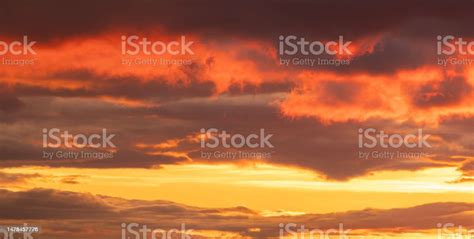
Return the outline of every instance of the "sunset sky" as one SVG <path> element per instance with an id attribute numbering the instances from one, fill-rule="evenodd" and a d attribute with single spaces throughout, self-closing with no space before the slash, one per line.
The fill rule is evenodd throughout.
<path id="1" fill-rule="evenodd" d="M 191 238 L 297 238 L 280 232 L 281 226 L 291 223 L 311 229 L 351 229 L 350 238 L 437 238 L 439 225 L 451 224 L 474 230 L 474 54 L 473 1 L 445 1 L 305 0 L 252 1 L 134 0 L 71 1 L 51 0 L 6 0 L 0 8 L 0 187 L 0 227 L 27 224 L 42 228 L 33 238 L 52 239 L 136 239 L 131 234 L 123 235 L 121 223 L 137 223 L 167 230 L 185 225 L 192 230 Z M 45 132 L 51 128 L 77 135 L 102 134 L 105 129 L 115 147 L 81 148 L 71 139 L 54 149 L 50 135 L 45 145 Z M 324 44 L 334 41 L 333 49 L 343 49 L 343 42 L 348 44 L 347 51 L 334 54 L 281 54 L 282 40 L 286 35 Z M 382 139 L 374 149 L 360 144 L 372 142 L 362 134 L 366 128 L 392 135 L 416 135 L 409 143 L 421 143 L 419 148 L 384 146 Z M 225 147 L 223 143 L 214 148 L 205 145 L 218 135 L 202 131 L 213 128 L 234 135 L 257 135 L 253 140 L 262 146 Z M 130 54 L 135 48 L 126 42 L 131 35 L 152 42 L 177 43 L 162 54 L 140 48 L 139 54 Z M 318 64 L 318 60 L 345 61 L 346 65 Z M 440 40 L 447 36 L 454 36 L 445 46 Z M 465 45 L 454 45 L 455 40 L 466 41 Z M 17 41 L 22 44 L 7 49 L 10 44 Z M 89 154 L 75 159 L 73 153 Z M 439 50 L 452 50 L 452 54 L 443 54 Z M 262 144 L 265 134 L 270 143 Z M 427 137 L 427 144 L 421 144 L 423 136 Z"/>

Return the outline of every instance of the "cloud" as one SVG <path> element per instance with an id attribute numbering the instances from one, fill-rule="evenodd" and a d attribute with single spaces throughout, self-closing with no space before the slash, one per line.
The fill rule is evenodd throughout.
<path id="1" fill-rule="evenodd" d="M 172 32 L 183 33 L 197 33 L 212 37 L 225 36 L 266 37 L 290 33 L 326 37 L 342 34 L 357 36 L 392 30 L 412 22 L 425 25 L 422 29 L 437 26 L 436 21 L 452 26 L 461 33 L 472 33 L 469 27 L 471 14 L 465 6 L 469 6 L 470 1 L 462 1 L 455 5 L 447 5 L 442 1 L 433 1 L 428 5 L 421 1 L 400 1 L 382 4 L 378 1 L 368 0 L 356 3 L 346 0 L 336 2 L 316 1 L 271 1 L 265 4 L 247 0 L 236 3 L 223 2 L 215 0 L 207 1 L 205 5 L 194 1 L 182 0 L 175 2 L 122 0 L 118 1 L 102 1 L 98 4 L 90 0 L 67 4 L 58 0 L 50 0 L 40 3 L 27 1 L 7 1 L 0 15 L 0 27 L 2 35 L 17 35 L 27 33 L 38 39 L 58 40 L 69 36 L 93 34 L 121 29 L 144 29 L 158 26 Z M 24 11 L 14 11 L 21 8 Z M 371 9 L 381 9 L 375 12 Z M 332 13 L 327 15 L 330 8 Z M 408 11 L 406 5 L 410 6 Z"/>
<path id="2" fill-rule="evenodd" d="M 468 73 L 455 73 L 448 76 L 436 68 L 429 67 L 412 71 L 400 72 L 392 76 L 382 76 L 361 74 L 343 75 L 339 74 L 307 72 L 299 75 L 299 79 L 292 90 L 285 99 L 280 101 L 280 107 L 282 114 L 291 117 L 312 117 L 326 123 L 354 121 L 362 122 L 378 118 L 402 121 L 412 121 L 428 124 L 437 124 L 443 115 L 472 114 L 472 103 L 469 99 L 473 96 L 472 85 Z M 435 108 L 439 110 L 431 110 Z"/>
<path id="3" fill-rule="evenodd" d="M 5 190 L 0 190 L 0 208 L 2 208 L 0 215 L 2 219 L 67 219 L 93 218 L 95 216 L 102 216 L 110 215 L 112 208 L 104 201 L 92 195 L 50 190 L 33 190 L 21 192 L 13 192 Z M 20 208 L 29 208 L 29 210 L 20 210 Z M 11 206 L 15 204 L 15 208 Z"/>
<path id="4" fill-rule="evenodd" d="M 274 134 L 275 154 L 267 163 L 311 169 L 332 180 L 345 180 L 383 170 L 417 170 L 432 167 L 456 166 L 461 169 L 464 159 L 473 155 L 471 137 L 465 135 L 470 126 L 468 122 L 461 128 L 457 128 L 442 118 L 463 115 L 471 118 L 474 113 L 471 66 L 436 67 L 436 34 L 454 34 L 467 39 L 474 35 L 470 25 L 471 13 L 460 3 L 448 7 L 443 1 L 435 1 L 427 5 L 420 1 L 383 3 L 371 0 L 359 2 L 345 1 L 334 3 L 323 1 L 274 1 L 264 4 L 246 1 L 237 4 L 208 0 L 208 8 L 189 0 L 168 3 L 159 1 L 112 1 L 69 3 L 53 0 L 38 3 L 27 1 L 7 1 L 0 17 L 0 31 L 7 41 L 25 33 L 38 42 L 38 63 L 30 67 L 7 66 L 1 73 L 0 93 L 0 128 L 7 133 L 0 137 L 1 166 L 38 165 L 56 167 L 133 168 L 197 162 L 222 163 L 201 158 L 197 143 L 184 140 L 172 147 L 161 149 L 150 147 L 141 148 L 136 145 L 156 145 L 195 136 L 200 129 L 214 127 L 244 134 L 252 133 L 263 127 Z M 407 133 L 415 132 L 417 128 L 428 129 L 434 136 L 435 148 L 425 150 L 431 155 L 411 160 L 362 161 L 357 159 L 357 129 L 362 127 Z M 41 132 L 42 128 L 59 128 L 78 133 L 91 133 L 106 127 L 116 134 L 117 151 L 113 160 L 92 158 L 81 160 L 49 161 L 42 159 Z M 352 64 L 347 67 L 286 67 L 279 64 L 276 50 L 280 34 L 293 34 L 311 40 L 334 40 L 340 35 L 353 42 L 355 55 L 351 57 Z M 192 65 L 128 66 L 121 63 L 124 57 L 120 52 L 120 36 L 129 33 L 138 34 L 149 39 L 174 40 L 182 34 L 194 42 Z M 372 11 L 378 7 L 391 10 Z M 23 9 L 16 14 L 9 13 L 17 9 Z M 141 53 L 137 58 L 148 57 Z"/>
<path id="5" fill-rule="evenodd" d="M 416 133 L 421 126 L 415 122 L 403 122 L 381 119 L 373 119 L 360 122 L 354 121 L 325 124 L 311 118 L 298 117 L 294 118 L 281 116 L 278 105 L 268 103 L 282 98 L 279 94 L 266 94 L 256 98 L 251 95 L 225 95 L 215 98 L 197 98 L 165 102 L 158 107 L 127 106 L 91 99 L 73 98 L 42 101 L 34 99 L 25 100 L 35 111 L 21 117 L 18 123 L 3 126 L 5 130 L 3 137 L 3 160 L 0 165 L 7 167 L 34 165 L 57 167 L 98 168 L 150 168 L 168 164 L 199 163 L 217 164 L 222 163 L 234 163 L 238 164 L 255 161 L 255 159 L 230 160 L 226 159 L 204 159 L 200 152 L 216 150 L 227 152 L 225 148 L 201 149 L 198 135 L 201 128 L 215 128 L 245 135 L 259 132 L 260 128 L 264 128 L 267 134 L 272 134 L 271 143 L 276 147 L 256 150 L 248 148 L 240 149 L 245 152 L 271 151 L 273 156 L 262 161 L 266 163 L 310 169 L 332 180 L 346 180 L 385 170 L 418 170 L 435 167 L 461 167 L 465 158 L 473 157 L 472 138 L 464 132 L 472 126 L 472 116 L 444 118 L 437 126 L 423 126 L 423 132 L 432 135 L 428 140 L 433 148 L 413 149 L 403 148 L 390 150 L 404 153 L 421 152 L 427 154 L 409 159 L 396 157 L 390 160 L 375 159 L 363 160 L 359 158 L 358 135 L 358 128 L 373 128 L 390 133 Z M 118 148 L 112 159 L 91 158 L 78 160 L 50 160 L 42 159 L 42 151 L 55 152 L 55 149 L 43 149 L 41 144 L 43 128 L 58 128 L 74 134 L 82 133 L 87 134 L 100 132 L 103 127 L 115 135 L 113 142 Z M 328 98 L 342 105 L 352 101 L 358 87 L 351 84 L 334 86 L 323 82 L 320 86 L 323 90 L 332 92 Z M 373 150 L 384 151 L 388 149 L 376 148 Z M 57 113 L 50 116 L 51 112 L 60 112 L 60 118 Z"/>
<path id="6" fill-rule="evenodd" d="M 437 82 L 430 82 L 423 85 L 414 93 L 413 100 L 415 105 L 419 107 L 430 107 L 447 105 L 454 104 L 458 103 L 471 93 L 473 87 L 462 77 L 456 77 L 454 78 L 446 78 L 441 80 Z"/>
<path id="7" fill-rule="evenodd" d="M 20 110 L 23 106 L 24 108 L 24 103 L 17 97 L 13 91 L 4 85 L 0 84 L 0 111 L 3 111 L 3 113 L 11 113 Z"/>
<path id="8" fill-rule="evenodd" d="M 27 182 L 28 180 L 38 178 L 44 177 L 42 175 L 38 174 L 28 174 L 8 173 L 0 172 L 0 183 L 2 183 L 2 185 L 9 185 L 22 184 Z"/>
<path id="9" fill-rule="evenodd" d="M 343 223 L 345 229 L 360 230 L 366 230 L 365 234 L 378 231 L 387 232 L 421 231 L 436 228 L 437 223 L 452 223 L 466 227 L 474 227 L 470 216 L 474 204 L 453 202 L 433 203 L 406 208 L 384 209 L 386 210 L 371 209 L 323 214 L 309 214 L 293 216 L 281 216 L 265 217 L 260 213 L 244 207 L 224 208 L 206 208 L 194 207 L 167 201 L 153 201 L 131 200 L 104 196 L 45 189 L 33 189 L 35 190 L 15 192 L 0 190 L 0 218 L 5 221 L 12 222 L 28 220 L 31 225 L 38 225 L 42 227 L 41 237 L 51 237 L 58 236 L 76 238 L 86 235 L 92 234 L 90 238 L 100 238 L 104 235 L 119 236 L 121 232 L 120 227 L 121 222 L 145 224 L 150 228 L 179 228 L 181 223 L 186 223 L 186 228 L 198 231 L 218 231 L 256 238 L 269 238 L 278 236 L 280 223 L 293 223 L 298 226 L 303 225 L 307 228 L 317 228 L 325 230 L 331 228 L 338 228 L 339 223 Z M 94 224 L 101 227 L 92 227 L 95 235 L 87 231 L 88 226 Z M 259 228 L 258 232 L 251 229 Z M 58 224 L 52 225 L 59 220 Z"/>

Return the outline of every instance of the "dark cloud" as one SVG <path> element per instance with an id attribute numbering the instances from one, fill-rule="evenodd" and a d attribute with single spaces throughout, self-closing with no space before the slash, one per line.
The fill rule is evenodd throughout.
<path id="1" fill-rule="evenodd" d="M 196 64 L 192 66 L 184 66 L 180 68 L 180 72 L 183 73 L 184 77 L 171 79 L 159 78 L 146 80 L 133 76 L 124 76 L 120 77 L 98 74 L 90 70 L 86 69 L 65 70 L 51 73 L 45 76 L 38 75 L 33 77 L 46 84 L 42 86 L 18 83 L 9 85 L 11 92 L 19 96 L 46 96 L 69 97 L 98 97 L 105 96 L 132 99 L 141 99 L 174 100 L 189 97 L 200 97 L 211 96 L 215 89 L 214 83 L 202 79 L 202 68 Z M 68 87 L 60 87 L 50 88 L 47 83 L 52 79 L 58 79 L 87 85 L 88 84 L 92 85 L 72 89 Z"/>
<path id="2" fill-rule="evenodd" d="M 467 162 L 460 167 L 460 171 L 461 171 L 465 174 L 463 175 L 470 176 L 474 176 L 474 160 L 470 160 L 472 161 Z"/>
<path id="3" fill-rule="evenodd" d="M 76 193 L 51 190 L 35 190 L 20 192 L 13 192 L 5 190 L 0 190 L 0 206 L 1 210 L 0 214 L 0 218 L 5 219 L 57 219 L 90 218 L 96 216 L 106 216 L 112 214 L 112 208 L 104 201 L 90 194 L 80 194 Z M 27 210 L 19 210 L 22 208 L 30 208 Z"/>
<path id="4" fill-rule="evenodd" d="M 43 176 L 39 174 L 28 174 L 12 173 L 8 173 L 0 172 L 0 182 L 3 186 L 4 185 L 21 184 L 26 182 L 31 179 L 41 178 Z"/>
<path id="5" fill-rule="evenodd" d="M 375 74 L 389 74 L 394 73 L 402 69 L 415 69 L 425 65 L 433 65 L 436 61 L 437 57 L 436 52 L 436 35 L 421 39 L 410 36 L 409 37 L 401 36 L 396 33 L 389 33 L 383 37 L 376 43 L 372 52 L 363 54 L 352 59 L 350 65 L 347 67 L 340 67 L 339 71 L 348 73 L 357 72 L 364 72 L 366 71 Z"/>
<path id="6" fill-rule="evenodd" d="M 261 127 L 268 134 L 273 134 L 271 141 L 275 148 L 254 149 L 242 148 L 246 152 L 272 152 L 272 157 L 264 160 L 265 162 L 307 168 L 321 173 L 331 179 L 343 180 L 381 170 L 416 170 L 431 167 L 446 166 L 446 164 L 433 162 L 420 158 L 410 159 L 394 158 L 390 160 L 378 159 L 363 160 L 358 158 L 358 128 L 375 128 L 380 130 L 398 132 L 400 128 L 411 133 L 417 131 L 417 127 L 398 123 L 391 121 L 382 121 L 376 120 L 359 123 L 351 122 L 326 125 L 309 118 L 283 118 L 280 114 L 278 108 L 259 103 L 257 99 L 241 99 L 238 104 L 230 96 L 228 104 L 224 99 L 219 102 L 208 101 L 194 102 L 184 102 L 164 105 L 157 110 L 162 117 L 170 117 L 175 120 L 192 119 L 187 127 L 190 132 L 187 134 L 198 133 L 201 128 L 215 128 L 228 131 L 226 133 L 247 135 L 253 133 L 259 134 Z M 187 152 L 195 160 L 199 159 L 209 163 L 214 163 L 222 161 L 229 162 L 229 160 L 212 159 L 208 160 L 201 158 L 201 151 L 230 151 L 222 147 L 211 149 L 200 149 L 198 143 L 184 143 L 176 149 Z M 416 150 L 402 148 L 397 151 L 409 153 Z M 437 152 L 432 149 L 422 149 L 424 153 Z M 388 149 L 376 148 L 372 150 L 383 151 Z M 341 96 L 345 94 L 344 90 L 341 90 Z M 334 91 L 340 90 L 336 86 Z"/>
<path id="7" fill-rule="evenodd" d="M 456 115 L 446 116 L 441 119 L 440 124 L 436 131 L 436 136 L 442 137 L 442 141 L 436 144 L 436 147 L 438 151 L 438 157 L 433 159 L 441 160 L 448 162 L 456 162 L 467 163 L 474 155 L 474 135 L 470 134 L 466 134 L 466 129 L 470 129 L 474 127 L 474 117 L 461 114 Z M 454 142 L 456 142 L 457 147 L 453 148 L 448 146 Z"/>
<path id="8" fill-rule="evenodd" d="M 418 88 L 414 94 L 413 99 L 414 104 L 419 107 L 424 108 L 451 105 L 458 103 L 466 98 L 465 97 L 471 93 L 472 87 L 467 81 L 464 77 L 456 77 L 450 78 L 448 77 L 437 82 L 430 82 L 425 84 Z"/>
<path id="9" fill-rule="evenodd" d="M 217 98 L 198 98 L 166 102 L 157 107 L 125 107 L 88 100 L 79 99 L 59 100 L 46 103 L 37 99 L 26 100 L 36 111 L 33 118 L 21 118 L 23 123 L 30 126 L 14 135 L 6 135 L 2 147 L 2 166 L 39 165 L 55 167 L 102 168 L 144 168 L 157 167 L 161 165 L 186 163 L 191 161 L 213 163 L 229 162 L 229 160 L 213 159 L 208 160 L 201 157 L 201 150 L 199 142 L 186 140 L 186 137 L 198 134 L 201 128 L 215 128 L 245 135 L 259 132 L 260 128 L 264 128 L 267 134 L 273 134 L 271 142 L 275 147 L 256 150 L 243 147 L 244 152 L 271 152 L 273 157 L 263 160 L 268 163 L 300 167 L 313 170 L 333 180 L 345 180 L 383 170 L 418 170 L 431 167 L 458 166 L 463 162 L 463 158 L 451 158 L 452 155 L 462 156 L 466 159 L 473 156 L 472 138 L 464 133 L 471 125 L 472 118 L 444 119 L 438 128 L 423 128 L 424 133 L 434 135 L 429 141 L 433 148 L 414 149 L 402 148 L 388 150 L 409 153 L 416 153 L 420 151 L 430 155 L 425 157 L 362 160 L 359 158 L 358 135 L 358 128 L 372 128 L 394 133 L 416 133 L 419 125 L 408 122 L 399 122 L 388 120 L 369 120 L 362 122 L 335 123 L 330 125 L 323 124 L 311 118 L 287 118 L 282 116 L 278 108 L 272 105 L 281 96 L 270 94 L 260 94 L 258 98 L 250 95 L 223 95 Z M 107 128 L 108 132 L 116 134 L 114 141 L 118 148 L 112 159 L 91 158 L 80 160 L 51 160 L 41 159 L 43 150 L 40 145 L 34 146 L 33 142 L 42 140 L 41 128 L 56 128 L 67 130 L 73 134 L 100 132 L 102 128 Z M 357 84 L 321 84 L 321 88 L 331 93 L 331 97 L 342 103 L 349 101 Z M 137 144 L 152 145 L 165 142 L 169 140 L 181 140 L 177 146 L 163 149 L 145 148 L 136 148 Z M 388 151 L 379 147 L 367 151 Z M 213 150 L 228 151 L 228 149 L 217 148 Z M 49 116 L 50 112 L 58 112 L 53 116 Z M 58 151 L 53 149 L 45 149 L 49 152 Z M 36 133 L 27 129 L 37 129 Z"/>
<path id="10" fill-rule="evenodd" d="M 0 139 L 0 154 L 4 163 L 5 161 L 10 160 L 28 160 L 37 157 L 41 154 L 39 149 L 35 147 L 30 144 L 23 142 L 22 142 L 18 139 L 12 140 L 14 139 Z"/>
<path id="11" fill-rule="evenodd" d="M 245 83 L 245 82 L 240 84 L 234 83 L 230 85 L 227 91 L 230 95 L 236 95 L 234 96 L 241 95 L 250 94 L 257 95 L 275 93 L 282 93 L 289 92 L 295 87 L 295 83 L 288 81 L 282 82 L 263 82 L 259 84 Z"/>
<path id="12" fill-rule="evenodd" d="M 8 86 L 0 83 L 0 112 L 0 120 L 2 114 L 8 114 L 13 113 L 21 109 L 24 105 L 24 104 L 15 94 L 13 90 Z"/>
<path id="13" fill-rule="evenodd" d="M 95 34 L 102 31 L 133 29 L 143 30 L 159 26 L 171 32 L 182 33 L 196 33 L 211 37 L 222 36 L 273 37 L 282 34 L 290 34 L 318 36 L 325 38 L 342 34 L 354 37 L 387 31 L 416 20 L 419 24 L 424 23 L 426 28 L 445 26 L 452 26 L 461 33 L 473 33 L 469 26 L 472 21 L 472 16 L 469 10 L 473 3 L 467 0 L 448 5 L 443 1 L 430 1 L 428 5 L 424 0 L 411 1 L 405 0 L 393 2 L 382 2 L 374 0 L 354 1 L 347 0 L 331 1 L 312 1 L 306 0 L 257 2 L 253 1 L 225 2 L 214 0 L 199 2 L 188 0 L 182 0 L 170 2 L 160 1 L 134 1 L 128 0 L 95 2 L 90 0 L 78 2 L 66 2 L 58 0 L 51 0 L 39 2 L 32 0 L 13 0 L 4 2 L 0 16 L 0 35 L 17 35 L 28 34 L 37 39 L 57 40 L 69 36 Z"/>
<path id="14" fill-rule="evenodd" d="M 66 184 L 79 184 L 79 183 L 78 179 L 82 178 L 85 176 L 77 175 L 72 175 L 70 176 L 66 176 L 61 179 L 60 182 Z"/>
<path id="15" fill-rule="evenodd" d="M 336 106 L 340 104 L 348 104 L 354 101 L 360 91 L 360 88 L 363 86 L 359 83 L 351 82 L 341 82 L 329 81 L 325 81 L 320 83 L 321 95 L 318 100 L 322 102 L 327 104 Z"/>

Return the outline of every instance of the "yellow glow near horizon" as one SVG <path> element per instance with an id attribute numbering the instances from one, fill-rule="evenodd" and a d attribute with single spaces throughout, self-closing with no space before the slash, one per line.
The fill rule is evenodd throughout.
<path id="1" fill-rule="evenodd" d="M 92 169 L 31 167 L 7 168 L 0 171 L 5 173 L 40 174 L 45 177 L 34 178 L 24 184 L 3 187 L 12 190 L 23 190 L 38 187 L 106 195 L 131 199 L 156 200 L 168 200 L 195 206 L 208 207 L 222 207 L 245 206 L 252 209 L 264 211 L 266 215 L 285 214 L 298 214 L 312 212 L 328 212 L 363 209 L 367 207 L 380 208 L 407 207 L 431 202 L 448 201 L 474 202 L 474 191 L 471 183 L 454 184 L 449 182 L 457 179 L 461 174 L 452 167 L 430 169 L 419 171 L 385 171 L 343 182 L 326 181 L 312 171 L 264 164 L 240 166 L 227 164 L 217 165 L 187 164 L 185 165 L 171 165 L 158 169 Z M 77 183 L 65 183 L 61 180 L 72 176 Z"/>

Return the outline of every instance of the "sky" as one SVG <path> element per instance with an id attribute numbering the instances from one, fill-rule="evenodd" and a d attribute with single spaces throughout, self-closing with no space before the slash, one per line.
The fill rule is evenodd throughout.
<path id="1" fill-rule="evenodd" d="M 153 235 L 134 233 L 144 226 L 169 232 L 169 238 L 244 238 L 255 239 L 312 238 L 311 230 L 333 231 L 325 239 L 342 238 L 339 228 L 349 229 L 348 238 L 453 238 L 456 228 L 464 239 L 474 233 L 474 179 L 474 39 L 472 1 L 464 0 L 449 4 L 444 1 L 307 0 L 243 1 L 144 0 L 60 1 L 6 0 L 0 11 L 0 235 L 7 239 L 6 227 L 26 225 L 41 228 L 32 237 L 46 239 L 91 239 L 100 238 L 147 239 Z"/>

